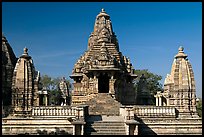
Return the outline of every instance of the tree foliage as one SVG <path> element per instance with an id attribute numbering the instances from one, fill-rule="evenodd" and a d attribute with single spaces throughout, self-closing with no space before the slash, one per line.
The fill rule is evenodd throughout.
<path id="1" fill-rule="evenodd" d="M 143 73 L 146 79 L 146 89 L 149 91 L 153 101 L 154 101 L 153 104 L 155 104 L 155 102 L 154 95 L 155 95 L 157 91 L 161 91 L 163 90 L 162 88 L 162 84 L 159 82 L 162 78 L 162 76 L 155 74 L 149 71 L 147 70 L 149 69 L 138 70 L 140 69 L 136 70 L 135 69 L 135 74 L 138 76 L 134 82 L 135 82 L 135 89 L 137 92 L 138 86 L 138 85 L 140 78 L 142 75 Z"/>
<path id="2" fill-rule="evenodd" d="M 42 75 L 41 77 L 41 81 L 43 85 L 44 89 L 45 87 L 46 89 L 51 91 L 56 89 L 57 83 L 58 85 L 57 81 L 50 77 L 51 76 L 46 75 Z"/>
<path id="3" fill-rule="evenodd" d="M 44 88 L 49 91 L 49 104 L 58 105 L 60 105 L 60 99 L 62 95 L 63 94 L 59 91 L 59 87 L 58 87 L 61 80 L 61 78 L 60 77 L 54 78 L 47 75 L 42 75 L 41 78 L 41 82 Z M 71 84 L 70 84 L 69 80 L 66 80 L 67 85 L 68 83 L 68 87 L 69 89 L 71 88 Z"/>
<path id="4" fill-rule="evenodd" d="M 200 97 L 199 99 L 196 106 L 198 115 L 201 117 L 202 117 L 202 99 Z"/>

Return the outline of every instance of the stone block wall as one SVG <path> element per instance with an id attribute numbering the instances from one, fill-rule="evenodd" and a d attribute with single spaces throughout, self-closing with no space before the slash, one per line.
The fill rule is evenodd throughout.
<path id="1" fill-rule="evenodd" d="M 138 129 L 138 135 L 202 135 L 202 121 L 199 119 L 182 119 L 164 118 L 166 119 L 160 118 L 153 118 L 155 119 L 149 118 L 142 118 L 144 119 L 140 119 L 140 123 Z"/>
<path id="2" fill-rule="evenodd" d="M 51 134 L 56 135 L 54 134 L 61 135 L 59 134 L 67 135 L 73 135 L 73 131 L 74 125 L 71 124 L 71 122 L 69 122 L 67 118 L 58 118 L 60 119 L 47 118 L 41 119 L 43 118 L 36 119 L 38 118 L 32 119 L 34 118 L 4 118 L 2 121 L 2 134 L 5 135 L 17 135 L 21 134 L 38 135 L 47 135 Z"/>

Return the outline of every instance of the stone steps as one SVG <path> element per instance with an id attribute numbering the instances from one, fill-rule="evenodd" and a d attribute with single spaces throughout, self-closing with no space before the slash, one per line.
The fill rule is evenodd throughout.
<path id="1" fill-rule="evenodd" d="M 111 117 L 104 116 L 102 115 L 99 120 L 99 116 L 98 118 L 94 118 L 94 116 L 89 117 L 89 118 L 86 123 L 87 123 L 85 127 L 85 135 L 126 135 L 125 126 L 125 124 L 123 118 L 120 116 L 109 116 Z"/>
<path id="2" fill-rule="evenodd" d="M 114 116 L 119 116 L 120 103 L 115 100 L 107 93 L 98 93 L 98 94 L 88 101 L 87 100 L 86 104 L 89 105 L 89 114 L 92 115 L 105 115 L 112 116 L 116 115 Z"/>
<path id="3" fill-rule="evenodd" d="M 103 133 L 99 133 L 93 132 L 90 134 L 88 135 L 127 135 L 123 133 L 107 133 L 109 132 Z"/>

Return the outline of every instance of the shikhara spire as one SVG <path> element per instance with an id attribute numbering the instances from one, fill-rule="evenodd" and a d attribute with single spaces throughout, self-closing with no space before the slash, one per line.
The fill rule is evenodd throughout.
<path id="1" fill-rule="evenodd" d="M 24 51 L 22 55 L 18 58 L 13 74 L 12 85 L 12 104 L 13 114 L 11 115 L 18 116 L 25 116 L 23 115 L 31 116 L 32 105 L 33 106 L 38 105 L 38 91 L 41 90 L 39 85 L 40 75 L 38 71 L 36 71 L 31 56 L 28 55 L 28 49 L 25 47 L 23 51 Z"/>
<path id="2" fill-rule="evenodd" d="M 118 45 L 116 37 L 114 34 L 112 27 L 112 22 L 111 24 L 110 16 L 106 13 L 104 9 L 102 9 L 102 10 L 96 17 L 95 23 L 94 26 L 94 30 L 91 34 L 88 42 L 88 48 L 92 48 L 94 44 L 97 44 L 105 42 L 106 43 L 114 43 L 118 48 Z"/>
<path id="3" fill-rule="evenodd" d="M 88 41 L 88 48 L 84 55 L 79 58 L 75 65 L 71 76 L 70 77 L 74 79 L 75 83 L 74 82 L 73 102 L 76 103 L 80 102 L 79 100 L 74 100 L 81 94 L 85 94 L 85 96 L 96 93 L 104 92 L 109 93 L 116 97 L 117 100 L 123 103 L 130 104 L 135 102 L 136 95 L 133 89 L 133 85 L 131 85 L 133 79 L 137 77 L 134 73 L 134 69 L 128 57 L 122 55 L 122 54 L 119 50 L 119 46 L 115 35 L 112 28 L 112 24 L 109 16 L 103 8 L 100 13 L 96 17 L 94 26 L 94 30 L 91 34 Z M 129 87 L 125 89 L 121 89 L 120 81 L 124 80 L 124 84 Z M 81 101 L 81 103 L 88 100 L 89 99 Z M 127 89 L 129 94 L 125 93 Z M 126 96 L 121 97 L 123 93 Z"/>
<path id="4" fill-rule="evenodd" d="M 164 84 L 164 91 L 161 95 L 164 101 L 160 103 L 160 105 L 173 106 L 175 106 L 179 113 L 179 117 L 198 117 L 196 110 L 196 92 L 194 75 L 192 67 L 188 59 L 187 60 L 187 56 L 184 52 L 184 49 L 181 45 L 178 50 L 178 52 L 175 56 L 172 64 L 171 73 L 166 76 Z M 158 94 L 154 97 L 158 97 L 159 93 Z"/>

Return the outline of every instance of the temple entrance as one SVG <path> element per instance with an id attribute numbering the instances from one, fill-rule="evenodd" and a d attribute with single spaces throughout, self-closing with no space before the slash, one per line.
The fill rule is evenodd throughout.
<path id="1" fill-rule="evenodd" d="M 111 78 L 109 78 L 107 73 L 103 74 L 99 74 L 101 75 L 98 77 L 98 92 L 101 93 L 109 93 L 109 79 Z"/>
<path id="2" fill-rule="evenodd" d="M 42 106 L 44 105 L 44 96 L 45 95 L 41 94 L 39 96 L 39 105 Z"/>

